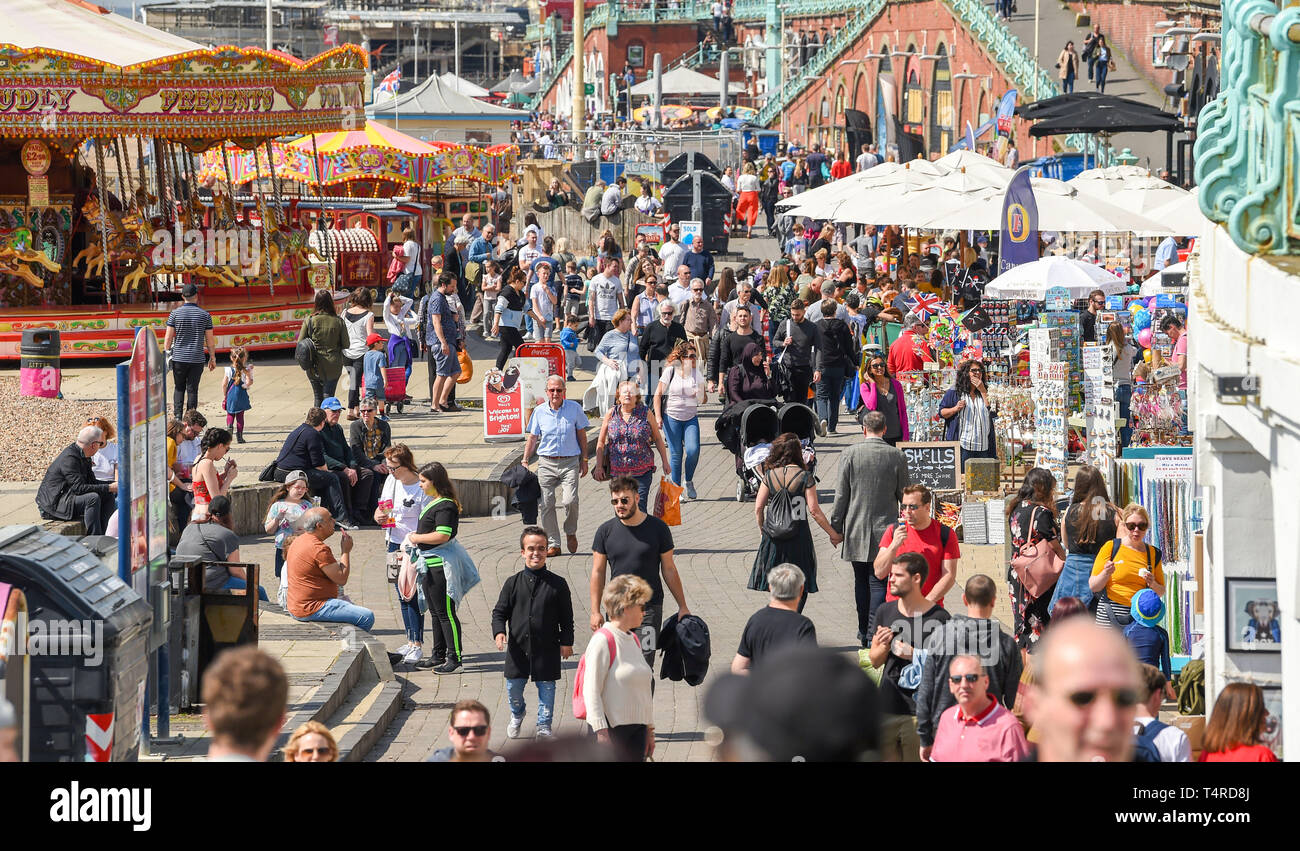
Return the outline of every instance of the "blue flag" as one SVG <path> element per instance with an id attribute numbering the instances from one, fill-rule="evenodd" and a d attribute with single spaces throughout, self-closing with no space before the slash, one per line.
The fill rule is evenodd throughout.
<path id="1" fill-rule="evenodd" d="M 965 131 L 964 142 L 968 150 L 975 152 L 976 148 L 975 137 L 969 120 L 967 120 L 965 126 Z"/>
<path id="2" fill-rule="evenodd" d="M 1036 261 L 1039 257 L 1038 214 L 1028 167 L 1021 167 L 1008 184 L 1004 197 L 1001 221 L 998 270 L 999 274 L 1019 264 Z"/>
<path id="3" fill-rule="evenodd" d="M 996 115 L 996 125 L 998 134 L 1010 135 L 1012 127 L 1012 118 L 1013 117 L 1018 92 L 1015 88 L 1005 93 L 999 104 Z"/>

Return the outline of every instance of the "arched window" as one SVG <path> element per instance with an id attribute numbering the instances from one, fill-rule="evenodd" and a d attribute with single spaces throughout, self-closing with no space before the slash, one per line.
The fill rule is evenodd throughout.
<path id="1" fill-rule="evenodd" d="M 946 154 L 952 143 L 954 122 L 953 97 L 951 73 L 946 48 L 942 43 L 937 50 L 939 58 L 935 60 L 931 90 L 929 137 L 929 149 L 930 153 Z"/>
<path id="2" fill-rule="evenodd" d="M 845 87 L 842 79 L 836 93 L 834 109 L 832 114 L 833 130 L 831 140 L 832 147 L 836 150 L 842 149 L 844 144 L 844 129 L 842 121 L 846 106 L 845 97 Z"/>

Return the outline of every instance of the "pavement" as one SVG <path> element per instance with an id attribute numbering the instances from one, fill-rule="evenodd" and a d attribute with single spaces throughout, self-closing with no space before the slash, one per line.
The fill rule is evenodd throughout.
<path id="1" fill-rule="evenodd" d="M 1091 28 L 1075 26 L 1076 11 L 1051 0 L 1043 0 L 1037 4 L 1039 23 L 1039 64 L 1057 80 L 1056 58 L 1067 41 L 1074 41 L 1076 52 L 1082 53 L 1084 40 Z M 1117 68 L 1107 76 L 1106 94 L 1133 99 L 1164 109 L 1168 109 L 1162 90 L 1129 62 L 1123 51 L 1112 46 L 1112 52 Z M 1163 133 L 1121 133 L 1111 137 L 1111 144 L 1117 153 L 1128 147 L 1139 159 L 1139 164 L 1155 172 L 1165 168 L 1167 135 Z M 1034 45 L 1035 0 L 1020 0 L 1007 26 L 1032 53 Z M 1075 83 L 1075 91 L 1091 91 L 1096 88 L 1087 78 L 1087 63 L 1082 63 L 1082 73 Z M 1037 99 L 1033 92 L 1021 92 L 1023 102 Z M 1046 143 L 1036 156 L 1051 153 Z M 1031 158 L 1029 152 L 1021 152 L 1022 160 Z"/>

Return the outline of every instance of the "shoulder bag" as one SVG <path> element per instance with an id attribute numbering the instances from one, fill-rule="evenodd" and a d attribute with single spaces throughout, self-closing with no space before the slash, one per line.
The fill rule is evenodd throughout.
<path id="1" fill-rule="evenodd" d="M 1027 540 L 1011 558 L 1011 567 L 1027 594 L 1036 599 L 1050 591 L 1056 582 L 1062 570 L 1064 563 L 1050 546 L 1041 541 L 1035 542 L 1033 538 L 1036 531 L 1036 516 L 1041 507 L 1035 506 L 1031 513 Z"/>
<path id="2" fill-rule="evenodd" d="M 306 372 L 310 374 L 314 372 L 316 355 L 316 345 L 311 336 L 311 324 L 313 317 L 309 317 L 304 327 L 302 335 L 296 344 L 294 357 L 299 366 Z"/>

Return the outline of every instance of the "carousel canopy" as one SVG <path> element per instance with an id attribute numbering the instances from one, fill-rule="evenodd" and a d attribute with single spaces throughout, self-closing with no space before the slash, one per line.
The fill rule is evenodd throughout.
<path id="1" fill-rule="evenodd" d="M 666 95 L 711 95 L 720 93 L 721 79 L 698 72 L 686 66 L 680 66 L 662 74 L 662 93 Z M 637 96 L 646 96 L 653 95 L 655 91 L 655 81 L 652 77 L 631 87 L 631 94 Z M 732 93 L 743 93 L 745 89 L 744 85 L 739 83 L 731 83 L 728 90 Z"/>
<path id="2" fill-rule="evenodd" d="M 443 73 L 440 78 L 444 84 L 461 94 L 475 98 L 487 97 L 491 92 L 448 71 Z"/>
<path id="3" fill-rule="evenodd" d="M 365 54 L 355 45 L 340 46 L 305 62 L 277 52 L 229 47 L 207 48 L 77 0 L 5 0 L 6 26 L 0 36 L 0 132 L 13 136 L 78 138 L 141 135 L 182 140 L 197 148 L 217 139 L 260 139 L 295 132 L 336 129 L 362 105 Z"/>
<path id="4" fill-rule="evenodd" d="M 425 82 L 396 98 L 373 104 L 367 109 L 371 117 L 397 117 L 466 118 L 491 119 L 508 121 L 529 119 L 529 112 L 492 105 L 460 93 L 437 77 L 430 77 Z"/>
<path id="5" fill-rule="evenodd" d="M 520 70 L 514 70 L 505 78 L 496 85 L 492 87 L 491 92 L 505 94 L 534 94 L 540 90 L 540 78 L 536 77 L 530 78 L 525 77 Z"/>

